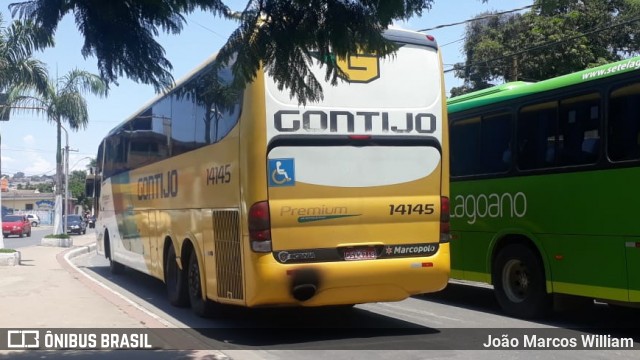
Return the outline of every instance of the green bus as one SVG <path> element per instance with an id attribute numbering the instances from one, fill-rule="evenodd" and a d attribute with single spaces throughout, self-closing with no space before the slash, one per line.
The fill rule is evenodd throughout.
<path id="1" fill-rule="evenodd" d="M 617 305 L 636 306 L 640 305 L 640 211 L 636 206 L 640 206 L 640 56 L 536 83 L 513 82 L 452 98 L 448 101 L 451 147 L 451 278 L 492 284 L 499 304 L 511 316 L 530 318 L 544 315 L 553 305 L 554 294 L 574 295 Z"/>

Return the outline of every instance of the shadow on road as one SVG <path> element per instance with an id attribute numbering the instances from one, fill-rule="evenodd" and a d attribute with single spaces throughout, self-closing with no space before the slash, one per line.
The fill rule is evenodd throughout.
<path id="1" fill-rule="evenodd" d="M 119 291 L 130 292 L 180 322 L 182 326 L 190 328 L 183 330 L 209 348 L 224 349 L 249 349 L 253 348 L 268 349 L 371 349 L 413 349 L 425 347 L 425 336 L 439 334 L 439 330 L 382 315 L 362 309 L 333 307 L 319 308 L 260 308 L 254 309 L 232 306 L 223 306 L 221 311 L 215 318 L 205 319 L 196 316 L 187 308 L 177 308 L 170 305 L 167 299 L 164 284 L 158 280 L 147 275 L 129 269 L 123 274 L 117 276 L 110 273 L 107 265 L 83 267 L 87 272 L 108 281 Z M 442 342 L 439 338 L 433 341 Z"/>
<path id="2" fill-rule="evenodd" d="M 588 299 L 566 296 L 554 296 L 555 309 L 546 317 L 542 319 L 529 320 L 542 325 L 565 328 L 589 328 L 612 329 L 626 329 L 630 332 L 637 332 L 640 327 L 640 309 L 626 308 L 611 306 Z M 435 302 L 452 306 L 499 315 L 504 315 L 496 300 L 492 289 L 478 286 L 454 283 L 450 283 L 443 291 L 437 293 L 420 295 L 414 298 L 426 301 Z"/>
<path id="3" fill-rule="evenodd" d="M 145 301 L 151 306 L 171 317 L 174 324 L 182 329 L 164 336 L 170 345 L 164 348 L 179 349 L 272 349 L 303 350 L 334 349 L 401 350 L 460 349 L 462 337 L 469 343 L 480 344 L 487 331 L 504 331 L 509 329 L 486 329 L 434 328 L 383 315 L 357 307 L 353 308 L 288 308 L 250 309 L 241 307 L 225 306 L 216 318 L 204 319 L 196 316 L 187 308 L 178 308 L 171 306 L 167 299 L 164 285 L 161 281 L 133 270 L 127 270 L 124 274 L 115 276 L 110 273 L 108 265 L 86 265 L 85 271 L 123 293 L 128 292 Z M 614 310 L 604 304 L 591 304 L 553 313 L 547 318 L 532 322 L 531 328 L 542 327 L 560 328 L 554 330 L 593 334 L 606 333 L 611 335 L 632 337 L 638 342 L 638 315 L 636 311 Z M 503 315 L 494 298 L 493 290 L 488 288 L 457 284 L 450 284 L 446 289 L 438 293 L 416 296 L 415 299 L 498 315 Z"/>

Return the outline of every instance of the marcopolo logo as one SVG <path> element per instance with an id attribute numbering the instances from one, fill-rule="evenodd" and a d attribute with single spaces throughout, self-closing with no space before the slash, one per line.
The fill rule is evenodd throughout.
<path id="1" fill-rule="evenodd" d="M 277 253 L 277 258 L 281 263 L 285 263 L 290 260 L 299 261 L 307 261 L 316 259 L 316 254 L 312 251 L 281 251 Z"/>
<path id="2" fill-rule="evenodd" d="M 474 224 L 478 218 L 501 218 L 505 217 L 512 218 L 521 218 L 525 216 L 527 212 L 527 196 L 522 192 L 518 192 L 514 194 L 508 193 L 477 194 L 457 195 L 453 199 L 451 218 L 466 218 L 467 224 Z"/>
<path id="3" fill-rule="evenodd" d="M 426 244 L 397 245 L 386 245 L 384 251 L 387 256 L 429 256 L 435 254 L 438 250 L 439 247 L 438 244 L 432 244 L 428 243 Z"/>

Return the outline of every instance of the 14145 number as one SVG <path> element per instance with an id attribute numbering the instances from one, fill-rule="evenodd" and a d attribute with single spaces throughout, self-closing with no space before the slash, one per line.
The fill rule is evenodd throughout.
<path id="1" fill-rule="evenodd" d="M 212 185 L 228 183 L 231 181 L 231 174 L 230 170 L 231 164 L 227 164 L 217 167 L 212 167 L 207 169 L 207 185 Z"/>
<path id="2" fill-rule="evenodd" d="M 435 213 L 435 204 L 389 204 L 390 211 L 389 215 L 409 215 L 414 214 L 427 215 Z"/>

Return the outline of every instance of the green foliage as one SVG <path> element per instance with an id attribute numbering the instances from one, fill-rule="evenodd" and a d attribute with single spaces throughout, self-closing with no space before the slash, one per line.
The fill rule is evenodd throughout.
<path id="1" fill-rule="evenodd" d="M 42 184 L 38 184 L 36 188 L 40 193 L 52 193 L 53 191 L 53 184 L 49 183 L 46 183 Z"/>
<path id="2" fill-rule="evenodd" d="M 86 101 L 82 95 L 88 93 L 99 96 L 105 96 L 107 92 L 107 84 L 96 75 L 83 70 L 74 69 L 59 79 L 48 79 L 45 94 L 34 93 L 30 88 L 23 86 L 15 86 L 10 93 L 7 101 L 11 105 L 29 109 L 16 108 L 12 111 L 28 111 L 46 114 L 48 120 L 55 123 L 66 122 L 73 131 L 86 127 L 88 123 L 88 113 Z"/>
<path id="3" fill-rule="evenodd" d="M 296 97 L 301 104 L 322 100 L 322 89 L 319 82 L 309 68 L 312 61 L 311 51 L 317 52 L 320 59 L 330 58 L 330 54 L 341 58 L 357 52 L 374 53 L 384 56 L 393 53 L 397 47 L 383 38 L 381 32 L 396 19 L 405 19 L 415 14 L 421 14 L 423 9 L 430 8 L 432 1 L 353 1 L 349 2 L 339 1 L 313 0 L 307 1 L 272 0 L 255 3 L 241 14 L 239 28 L 233 32 L 228 41 L 218 54 L 220 62 L 224 64 L 234 56 L 233 72 L 240 87 L 253 79 L 262 64 L 278 84 L 279 89 L 288 88 L 292 97 Z M 334 62 L 326 62 L 325 79 L 336 85 L 341 72 Z"/>
<path id="4" fill-rule="evenodd" d="M 95 158 L 90 158 L 89 162 L 86 166 L 87 170 L 93 173 L 94 169 L 97 167 L 97 159 Z"/>
<path id="5" fill-rule="evenodd" d="M 39 94 L 27 86 L 16 85 L 9 93 L 7 103 L 15 108 L 11 111 L 29 111 L 46 115 L 48 121 L 55 123 L 57 132 L 56 159 L 56 194 L 62 194 L 63 187 L 62 174 L 62 123 L 66 122 L 71 130 L 85 129 L 89 120 L 87 105 L 84 94 L 88 93 L 99 96 L 106 96 L 108 88 L 106 82 L 96 75 L 83 70 L 74 69 L 58 79 L 48 79 L 46 92 Z"/>
<path id="6" fill-rule="evenodd" d="M 164 49 L 153 39 L 161 31 L 176 34 L 182 30 L 184 23 L 181 13 L 191 12 L 197 8 L 211 10 L 215 13 L 222 13 L 227 8 L 218 0 L 153 0 L 97 1 L 75 0 L 54 1 L 46 0 L 30 0 L 9 5 L 13 14 L 33 21 L 46 31 L 54 34 L 60 20 L 68 13 L 73 13 L 79 31 L 85 35 L 85 41 L 81 51 L 85 57 L 94 56 L 98 58 L 98 67 L 103 78 L 110 82 L 115 82 L 120 75 L 126 74 L 134 81 L 153 84 L 159 91 L 172 83 L 171 64 L 165 57 Z"/>
<path id="7" fill-rule="evenodd" d="M 1 248 L 0 249 L 0 253 L 15 253 L 16 251 L 15 249 Z"/>
<path id="8" fill-rule="evenodd" d="M 49 235 L 45 235 L 44 238 L 52 238 L 63 239 L 67 239 L 71 237 L 67 234 L 47 234 Z"/>
<path id="9" fill-rule="evenodd" d="M 637 0 L 596 0 L 592 1 L 566 0 L 536 0 L 531 11 L 523 14 L 507 14 L 491 17 L 470 23 L 467 27 L 465 44 L 466 62 L 455 66 L 455 76 L 465 80 L 464 86 L 451 89 L 451 95 L 458 95 L 492 86 L 494 82 L 519 80 L 528 81 L 539 81 L 617 60 L 627 56 L 636 55 L 640 49 L 640 7 Z"/>
<path id="10" fill-rule="evenodd" d="M 302 103 L 322 99 L 322 90 L 318 81 L 309 69 L 312 49 L 320 53 L 321 59 L 330 53 L 340 56 L 361 51 L 386 55 L 395 51 L 394 45 L 384 40 L 381 34 L 394 20 L 407 19 L 431 7 L 434 0 L 390 0 L 382 1 L 360 0 L 349 1 L 337 0 L 272 0 L 248 1 L 243 12 L 233 12 L 220 0 L 132 0 L 110 1 L 63 0 L 29 0 L 10 4 L 13 14 L 32 21 L 46 31 L 54 33 L 59 22 L 66 14 L 73 13 L 78 28 L 85 38 L 82 55 L 96 57 L 101 76 L 109 82 L 116 82 L 118 77 L 125 74 L 132 80 L 153 85 L 159 92 L 172 84 L 171 67 L 162 47 L 155 39 L 160 31 L 177 34 L 182 30 L 185 20 L 182 16 L 197 9 L 209 11 L 214 15 L 239 21 L 239 26 L 219 53 L 222 67 L 234 57 L 233 72 L 237 81 L 236 87 L 241 88 L 255 77 L 258 71 L 263 65 L 276 80 L 280 88 L 286 88 Z M 332 63 L 326 63 L 325 78 L 336 84 L 340 69 Z"/>
<path id="11" fill-rule="evenodd" d="M 2 18 L 0 15 L 0 93 L 5 93 L 14 86 L 20 85 L 26 88 L 34 89 L 42 94 L 46 89 L 47 71 L 44 63 L 32 57 L 34 52 L 47 46 L 53 46 L 53 38 L 51 33 L 44 32 L 30 21 L 15 21 L 9 27 L 4 27 Z M 2 108 L 2 117 L 8 116 L 8 108 Z"/>
<path id="12" fill-rule="evenodd" d="M 91 208 L 91 199 L 87 198 L 85 191 L 86 171 L 74 170 L 69 176 L 69 189 L 71 196 L 77 199 L 77 204 L 82 205 L 85 210 Z"/>

